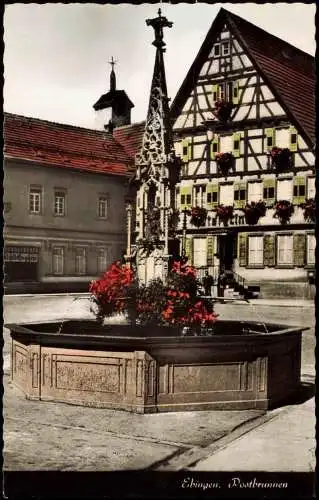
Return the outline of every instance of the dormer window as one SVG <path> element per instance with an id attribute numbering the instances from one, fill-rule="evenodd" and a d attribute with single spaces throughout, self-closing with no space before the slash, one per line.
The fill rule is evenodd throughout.
<path id="1" fill-rule="evenodd" d="M 222 43 L 222 55 L 224 56 L 228 56 L 230 52 L 230 47 L 229 42 L 226 42 Z"/>

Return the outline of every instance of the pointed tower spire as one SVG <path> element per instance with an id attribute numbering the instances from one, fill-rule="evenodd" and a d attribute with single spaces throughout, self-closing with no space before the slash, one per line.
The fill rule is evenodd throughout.
<path id="1" fill-rule="evenodd" d="M 162 266 L 161 277 L 166 275 L 171 245 L 174 239 L 174 225 L 171 218 L 172 209 L 175 205 L 175 186 L 179 176 L 180 162 L 175 155 L 172 128 L 169 116 L 169 100 L 167 94 L 167 89 L 164 62 L 165 43 L 163 39 L 163 27 L 172 27 L 173 23 L 168 21 L 159 10 L 156 18 L 146 20 L 146 24 L 154 29 L 155 39 L 152 43 L 156 48 L 155 61 L 150 93 L 148 109 L 141 150 L 136 154 L 135 160 L 136 172 L 135 177 L 137 192 L 138 206 L 136 220 L 136 231 L 137 253 L 136 259 L 139 277 L 143 281 L 154 278 L 156 274 L 155 268 L 151 262 L 155 258 L 153 254 L 149 256 L 150 268 L 146 265 L 148 275 L 143 276 L 144 256 L 139 251 L 140 245 L 145 241 L 156 247 L 156 260 L 158 269 Z M 150 269 L 154 267 L 154 273 Z"/>
<path id="2" fill-rule="evenodd" d="M 163 39 L 163 27 L 172 27 L 173 23 L 169 21 L 161 15 L 161 10 L 159 9 L 157 18 L 146 20 L 146 24 L 153 27 L 155 34 L 155 39 L 152 43 L 156 48 L 155 62 L 151 87 L 147 117 L 141 150 L 136 156 L 137 175 L 142 174 L 146 166 L 152 166 L 148 170 L 148 174 L 158 177 L 159 172 L 158 168 L 162 166 L 161 172 L 165 169 L 168 159 L 173 150 L 173 143 L 172 132 L 169 120 L 169 110 L 164 62 L 165 43 Z M 141 172 L 138 171 L 141 166 Z"/>
<path id="3" fill-rule="evenodd" d="M 108 63 L 112 66 L 112 69 L 110 75 L 110 90 L 111 92 L 116 90 L 116 77 L 114 69 L 114 67 L 116 63 L 117 62 L 113 60 L 113 55 L 111 59 L 112 60 Z"/>

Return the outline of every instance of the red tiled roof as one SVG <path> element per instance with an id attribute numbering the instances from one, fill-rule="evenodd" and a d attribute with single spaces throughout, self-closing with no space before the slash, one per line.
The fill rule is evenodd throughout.
<path id="1" fill-rule="evenodd" d="M 190 92 L 205 60 L 208 56 L 215 38 L 226 22 L 230 28 L 259 70 L 264 79 L 285 111 L 289 119 L 305 136 L 309 144 L 313 145 L 315 136 L 315 62 L 313 57 L 238 16 L 226 10 L 221 8 L 212 25 L 194 61 L 171 106 L 171 117 L 173 121 L 176 119 Z"/>
<path id="2" fill-rule="evenodd" d="M 118 142 L 124 149 L 127 155 L 133 160 L 140 147 L 142 146 L 142 140 L 144 132 L 145 126 L 145 122 L 137 123 L 116 128 L 113 133 L 115 138 Z"/>
<path id="3" fill-rule="evenodd" d="M 315 135 L 315 62 L 313 57 L 291 45 L 281 39 L 270 34 L 260 28 L 232 13 L 227 12 L 227 17 L 234 32 L 243 42 L 251 56 L 283 105 L 287 114 L 293 118 L 314 144 Z"/>
<path id="4" fill-rule="evenodd" d="M 5 113 L 4 124 L 4 157 L 24 159 L 46 165 L 112 175 L 129 176 L 129 170 L 132 164 L 132 160 L 127 154 L 122 146 L 117 142 L 113 136 L 106 132 L 98 131 L 31 118 L 13 114 Z"/>

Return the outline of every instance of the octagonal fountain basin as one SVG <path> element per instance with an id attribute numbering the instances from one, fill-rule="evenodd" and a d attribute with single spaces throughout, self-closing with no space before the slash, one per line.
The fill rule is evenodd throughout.
<path id="1" fill-rule="evenodd" d="M 301 338 L 303 327 L 286 327 L 282 325 L 220 320 L 216 323 L 215 334 L 209 337 L 195 336 L 180 336 L 174 328 L 133 326 L 119 324 L 100 326 L 95 321 L 79 320 L 64 321 L 61 329 L 61 322 L 18 324 L 6 325 L 10 331 L 12 342 L 11 375 L 13 383 L 21 389 L 29 399 L 62 402 L 73 404 L 124 410 L 141 413 L 193 410 L 268 409 L 289 397 L 300 389 Z"/>

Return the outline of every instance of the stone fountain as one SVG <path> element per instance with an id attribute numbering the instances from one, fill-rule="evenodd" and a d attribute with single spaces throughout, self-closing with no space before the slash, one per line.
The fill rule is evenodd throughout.
<path id="1" fill-rule="evenodd" d="M 13 383 L 19 387 L 29 399 L 65 402 L 73 404 L 116 409 L 143 413 L 191 410 L 226 409 L 268 409 L 295 392 L 300 388 L 301 327 L 291 328 L 281 325 L 219 320 L 212 336 L 182 336 L 176 328 L 122 324 L 101 325 L 94 321 L 80 320 L 58 322 L 6 325 L 10 330 L 12 341 L 11 374 Z M 126 256 L 127 266 L 134 261 L 140 281 L 145 282 L 157 277 L 165 278 L 172 258 L 178 254 L 178 241 L 174 236 L 173 209 L 176 183 L 178 179 L 180 163 L 174 152 L 172 132 L 170 123 L 163 54 L 164 54 L 163 28 L 173 26 L 159 11 L 159 16 L 146 22 L 154 28 L 156 53 L 149 105 L 142 146 L 136 157 L 136 172 L 134 181 L 137 189 L 136 241 L 131 245 L 132 209 L 128 208 L 128 236 Z"/>

